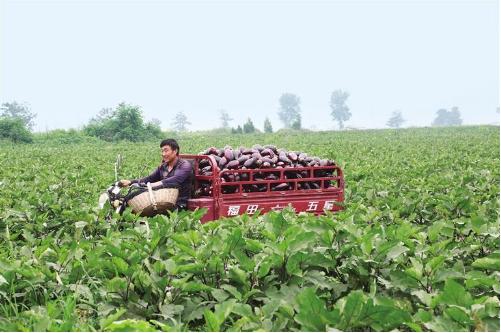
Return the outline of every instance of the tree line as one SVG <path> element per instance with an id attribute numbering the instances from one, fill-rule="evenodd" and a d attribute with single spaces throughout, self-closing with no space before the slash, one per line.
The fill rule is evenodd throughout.
<path id="1" fill-rule="evenodd" d="M 278 115 L 285 129 L 302 130 L 301 103 L 300 97 L 292 93 L 285 93 L 280 96 Z M 332 92 L 329 105 L 331 110 L 330 114 L 332 118 L 338 125 L 341 130 L 345 128 L 345 123 L 350 119 L 352 115 L 348 106 L 347 101 L 350 95 L 348 92 L 341 90 L 336 90 Z M 436 116 L 431 125 L 434 126 L 455 126 L 462 125 L 462 121 L 458 107 L 453 107 L 450 111 L 443 109 L 439 109 Z M 180 111 L 176 115 L 171 127 L 177 131 L 186 131 L 190 123 L 184 112 Z M 394 110 L 386 123 L 387 126 L 393 128 L 400 128 L 406 120 L 404 118 L 401 110 Z M 231 129 L 231 133 L 252 133 L 257 131 L 250 117 L 244 124 Z M 229 129 L 229 122 L 233 120 L 226 110 L 219 110 L 222 129 Z M 263 127 L 265 133 L 269 133 L 273 132 L 272 126 L 268 117 L 266 116 Z"/>
<path id="2" fill-rule="evenodd" d="M 142 141 L 155 138 L 161 138 L 163 134 L 160 126 L 161 122 L 157 118 L 145 122 L 141 107 L 121 102 L 116 108 L 104 108 L 84 126 L 81 132 L 86 135 L 108 141 L 126 140 L 131 141 Z M 15 102 L 3 103 L 0 108 L 0 139 L 7 139 L 17 142 L 32 142 L 34 121 L 36 114 L 31 111 L 29 105 Z M 278 116 L 283 125 L 283 129 L 294 130 L 302 130 L 301 100 L 298 95 L 291 93 L 283 93 L 279 99 Z M 331 93 L 329 104 L 331 116 L 341 130 L 345 128 L 345 123 L 350 120 L 352 114 L 348 105 L 349 92 L 341 90 L 336 90 Z M 249 116 L 246 122 L 230 128 L 230 122 L 234 120 L 226 110 L 219 110 L 220 128 L 234 134 L 242 134 L 260 132 Z M 431 125 L 436 126 L 454 126 L 463 124 L 459 108 L 455 106 L 450 109 L 440 109 L 436 111 L 436 116 Z M 171 128 L 178 132 L 187 131 L 191 123 L 183 111 L 179 111 L 172 119 Z M 400 128 L 405 121 L 401 110 L 394 110 L 386 124 L 389 128 Z M 263 124 L 263 132 L 268 133 L 274 132 L 271 122 L 267 116 Z M 496 112 L 499 113 L 499 107 Z"/>

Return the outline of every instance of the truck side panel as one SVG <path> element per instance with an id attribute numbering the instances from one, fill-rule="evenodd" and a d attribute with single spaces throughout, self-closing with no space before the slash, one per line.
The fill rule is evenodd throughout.
<path id="1" fill-rule="evenodd" d="M 259 211 L 265 213 L 274 210 L 281 210 L 286 207 L 291 206 L 297 212 L 305 212 L 312 213 L 317 215 L 322 214 L 326 211 L 336 211 L 342 209 L 340 202 L 340 193 L 323 193 L 304 195 L 292 195 L 281 198 L 277 197 L 269 198 L 257 198 L 251 197 L 244 199 L 239 199 L 223 200 L 219 206 L 219 216 L 230 217 L 245 214 L 251 215 Z"/>

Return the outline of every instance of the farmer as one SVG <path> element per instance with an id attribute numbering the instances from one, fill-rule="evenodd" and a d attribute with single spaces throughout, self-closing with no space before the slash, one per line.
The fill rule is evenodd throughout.
<path id="1" fill-rule="evenodd" d="M 134 183 L 145 183 L 150 182 L 153 190 L 157 190 L 163 188 L 179 188 L 179 193 L 176 205 L 177 210 L 185 210 L 187 206 L 187 202 L 190 195 L 193 172 L 191 164 L 186 160 L 179 158 L 179 146 L 175 139 L 165 139 L 160 144 L 161 152 L 163 160 L 160 166 L 148 176 L 140 179 L 126 180 L 120 180 L 120 186 L 126 187 Z"/>

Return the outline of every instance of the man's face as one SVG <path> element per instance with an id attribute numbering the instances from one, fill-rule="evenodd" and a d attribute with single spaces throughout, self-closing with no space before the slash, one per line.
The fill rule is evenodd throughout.
<path id="1" fill-rule="evenodd" d="M 162 156 L 164 162 L 169 163 L 175 159 L 177 151 L 172 149 L 169 145 L 166 145 L 161 148 L 161 152 Z"/>

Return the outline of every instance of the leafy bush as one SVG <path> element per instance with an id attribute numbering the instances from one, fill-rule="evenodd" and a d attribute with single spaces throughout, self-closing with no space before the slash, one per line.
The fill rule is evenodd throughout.
<path id="1" fill-rule="evenodd" d="M 33 139 L 31 132 L 27 129 L 26 125 L 21 118 L 13 117 L 2 116 L 0 119 L 0 138 L 9 139 L 16 143 L 21 142 L 28 143 L 32 143 Z"/>
<path id="2" fill-rule="evenodd" d="M 161 138 L 162 133 L 158 122 L 152 122 L 144 123 L 142 112 L 139 106 L 133 106 L 122 102 L 115 110 L 109 109 L 103 109 L 98 116 L 92 119 L 87 126 L 84 127 L 84 133 L 90 136 L 97 137 L 106 141 L 115 141 L 124 140 L 136 142 L 150 139 Z"/>
<path id="3" fill-rule="evenodd" d="M 232 134 L 242 134 L 243 132 L 242 128 L 239 124 L 237 127 L 238 128 L 232 128 L 231 131 Z"/>
<path id="4" fill-rule="evenodd" d="M 261 131 L 255 127 L 251 119 L 247 117 L 247 121 L 243 124 L 243 126 L 238 125 L 236 128 L 231 128 L 231 134 L 247 134 L 260 133 Z"/>
<path id="5" fill-rule="evenodd" d="M 78 144 L 87 142 L 90 143 L 98 141 L 99 139 L 95 137 L 91 137 L 85 134 L 83 130 L 69 129 L 70 130 L 58 129 L 53 130 L 45 133 L 34 133 L 34 142 L 38 143 L 49 144 Z"/>
<path id="6" fill-rule="evenodd" d="M 3 117 L 17 118 L 21 119 L 26 128 L 30 131 L 34 130 L 33 129 L 34 123 L 34 119 L 36 116 L 36 114 L 31 112 L 30 108 L 27 104 L 23 103 L 19 103 L 15 101 L 9 102 L 3 103 L 0 107 L 0 116 Z"/>
<path id="7" fill-rule="evenodd" d="M 272 125 L 269 119 L 267 117 L 264 122 L 264 132 L 267 133 L 272 133 L 273 131 Z"/>
<path id="8" fill-rule="evenodd" d="M 256 131 L 256 130 L 252 121 L 249 117 L 247 121 L 243 126 L 243 132 L 246 133 L 252 133 Z"/>
<path id="9" fill-rule="evenodd" d="M 435 113 L 437 114 L 432 124 L 432 126 L 458 126 L 462 124 L 462 121 L 460 112 L 458 107 L 452 107 L 450 111 L 449 111 L 445 109 L 440 109 Z"/>

